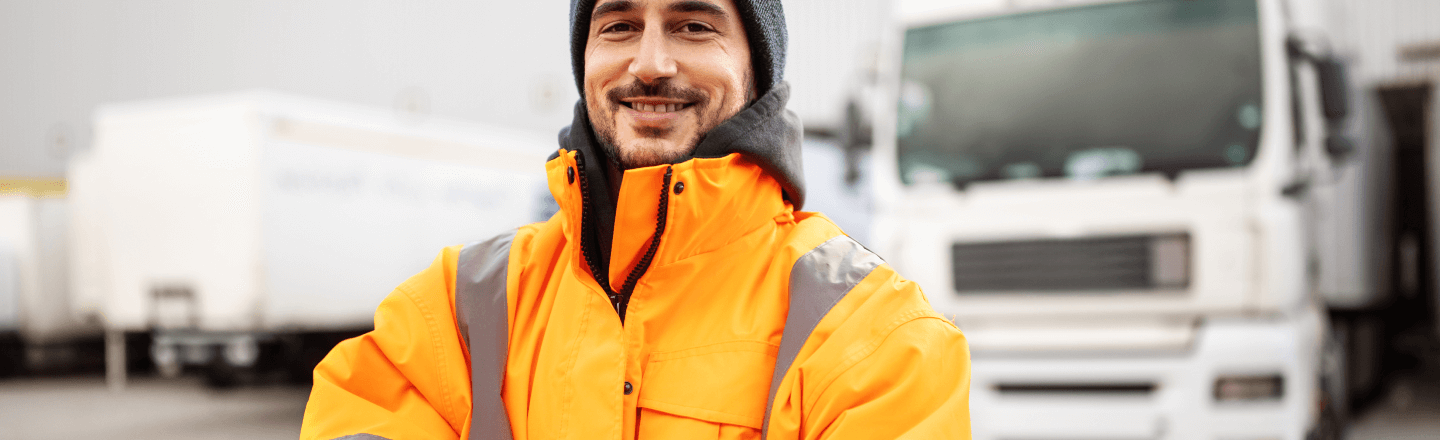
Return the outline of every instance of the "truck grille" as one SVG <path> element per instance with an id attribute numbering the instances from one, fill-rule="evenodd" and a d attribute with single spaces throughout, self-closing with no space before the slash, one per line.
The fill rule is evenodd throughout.
<path id="1" fill-rule="evenodd" d="M 1016 241 L 952 244 L 952 257 L 954 285 L 958 293 L 1009 292 L 1046 292 L 1136 290 L 1187 287 L 1189 282 L 1189 234 L 1162 235 L 1096 237 L 1076 239 Z"/>

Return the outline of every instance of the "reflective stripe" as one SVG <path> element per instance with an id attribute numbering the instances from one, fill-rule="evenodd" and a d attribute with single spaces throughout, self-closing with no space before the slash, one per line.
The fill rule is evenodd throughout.
<path id="1" fill-rule="evenodd" d="M 384 440 L 390 440 L 390 439 L 383 437 L 366 433 L 361 433 L 359 434 L 354 434 L 336 438 L 331 440 L 377 440 L 375 439 Z"/>
<path id="2" fill-rule="evenodd" d="M 792 267 L 789 290 L 789 307 L 773 374 L 762 427 L 762 439 L 768 435 L 768 424 L 779 386 L 804 344 L 820 321 L 852 288 L 883 262 L 879 257 L 849 237 L 842 234 L 827 241 L 799 258 Z"/>
<path id="3" fill-rule="evenodd" d="M 459 329 L 469 349 L 471 363 L 472 409 L 469 440 L 509 440 L 513 438 L 507 413 L 501 395 L 506 362 L 508 358 L 508 332 L 507 275 L 510 246 L 515 235 L 515 230 L 485 241 L 466 245 L 460 252 L 457 271 L 456 310 Z"/>
<path id="4" fill-rule="evenodd" d="M 471 356 L 472 404 L 470 440 L 512 440 L 508 417 L 501 396 L 505 366 L 508 356 L 508 312 L 506 278 L 509 262 L 509 249 L 514 236 L 513 232 L 486 241 L 464 246 L 459 257 L 456 292 L 457 320 Z M 789 307 L 769 393 L 763 422 L 762 439 L 768 434 L 768 423 L 779 386 L 804 344 L 820 321 L 851 289 L 883 262 L 879 257 L 847 236 L 841 235 L 827 241 L 799 258 L 793 266 L 789 286 Z M 366 440 L 372 437 L 353 437 Z"/>

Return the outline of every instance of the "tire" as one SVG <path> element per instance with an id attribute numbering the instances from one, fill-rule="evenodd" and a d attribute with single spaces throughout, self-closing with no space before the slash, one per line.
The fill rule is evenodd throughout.
<path id="1" fill-rule="evenodd" d="M 237 387 L 242 383 L 245 369 L 233 366 L 224 361 L 222 356 L 217 356 L 215 361 L 212 361 L 205 369 L 204 375 L 206 385 L 211 388 L 216 389 L 229 389 Z"/>
<path id="2" fill-rule="evenodd" d="M 4 334 L 0 334 L 0 378 L 4 378 L 18 375 L 24 372 L 25 368 L 24 361 L 24 348 L 23 344 L 18 336 Z"/>

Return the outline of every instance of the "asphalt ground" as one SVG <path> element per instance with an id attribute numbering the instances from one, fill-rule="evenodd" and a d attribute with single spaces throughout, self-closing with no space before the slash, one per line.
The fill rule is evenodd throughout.
<path id="1" fill-rule="evenodd" d="M 1440 373 L 1403 376 L 1390 381 L 1391 385 L 1381 399 L 1352 421 L 1347 431 L 1347 439 L 1377 440 L 1440 439 Z"/>
<path id="2" fill-rule="evenodd" d="M 206 440 L 237 439 L 256 440 L 297 438 L 309 389 L 303 386 L 273 384 L 244 386 L 219 390 L 209 388 L 198 378 L 165 379 L 153 377 L 132 378 L 124 392 L 113 393 L 106 386 L 102 377 L 24 378 L 0 380 L 0 440 L 92 439 L 187 439 Z M 1440 439 L 1440 375 L 1397 378 L 1384 397 L 1351 423 L 1347 437 L 1354 440 Z"/>
<path id="3" fill-rule="evenodd" d="M 207 388 L 200 379 L 133 378 L 123 392 L 110 392 L 102 377 L 74 378 L 23 378 L 0 381 L 0 440 L 93 439 L 185 439 L 208 440 L 237 439 L 294 439 L 298 436 L 309 388 L 290 385 L 260 385 L 220 390 Z"/>

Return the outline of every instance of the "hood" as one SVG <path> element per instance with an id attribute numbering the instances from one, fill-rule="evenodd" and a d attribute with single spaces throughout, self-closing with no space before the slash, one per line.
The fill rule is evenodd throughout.
<path id="1" fill-rule="evenodd" d="M 797 212 L 802 209 L 805 196 L 801 147 L 803 127 L 797 115 L 786 108 L 790 92 L 789 82 L 780 82 L 748 107 L 708 132 L 688 158 L 720 158 L 732 153 L 740 153 L 755 162 L 780 182 L 785 199 L 791 202 Z M 603 159 L 587 161 L 584 170 L 598 184 L 592 184 L 592 197 L 603 195 L 602 199 L 608 199 L 611 182 L 607 181 L 604 167 L 609 161 L 591 127 L 584 99 L 576 103 L 572 125 L 562 128 L 559 134 L 559 143 L 562 149 L 579 151 L 588 157 Z M 549 156 L 552 160 L 558 156 L 558 152 Z M 613 217 L 613 203 L 611 203 L 610 217 Z"/>
<path id="2" fill-rule="evenodd" d="M 801 161 L 802 128 L 797 116 L 784 108 L 789 96 L 789 85 L 782 82 L 749 106 L 707 133 L 689 157 L 674 165 L 691 164 L 697 160 L 717 159 L 736 154 L 742 157 L 778 183 L 780 196 L 796 210 L 802 206 L 805 194 Z M 606 167 L 611 163 L 591 126 L 585 104 L 582 100 L 576 104 L 574 124 L 561 130 L 559 137 L 561 149 L 551 156 L 551 162 L 565 152 L 574 150 L 581 159 L 577 163 L 580 180 L 585 183 L 583 193 L 585 199 L 580 236 L 581 246 L 588 252 L 587 259 L 592 259 L 593 272 L 608 273 L 611 266 L 610 258 L 615 235 L 616 201 L 610 188 L 622 182 L 610 182 Z"/>

